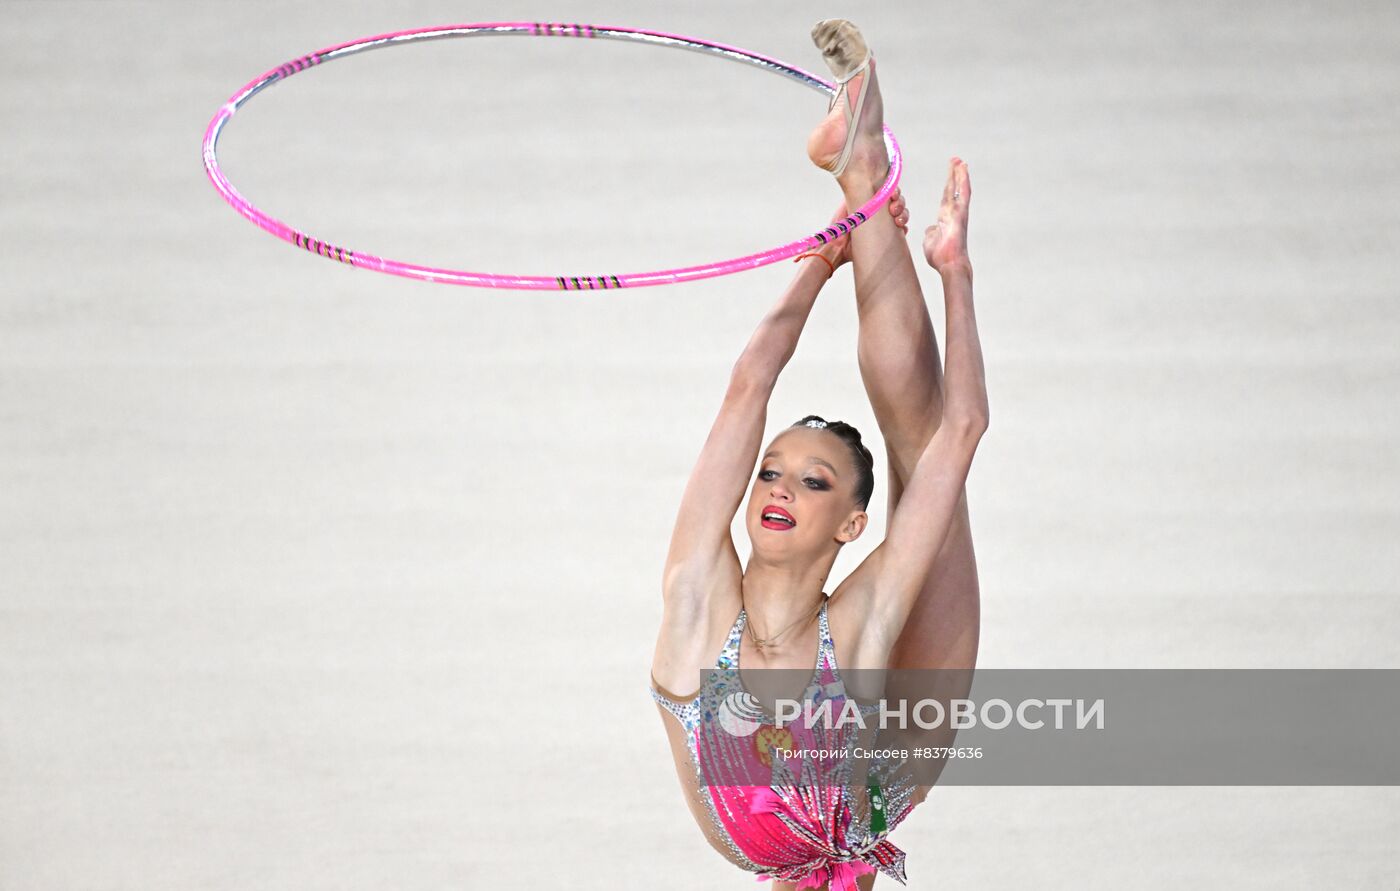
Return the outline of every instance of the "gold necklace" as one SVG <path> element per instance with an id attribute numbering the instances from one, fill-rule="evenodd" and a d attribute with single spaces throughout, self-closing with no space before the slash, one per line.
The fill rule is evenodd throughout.
<path id="1" fill-rule="evenodd" d="M 766 647 L 773 645 L 777 639 L 799 624 L 808 621 L 819 612 L 825 597 L 812 612 L 803 616 L 785 628 L 768 638 L 759 638 L 754 630 L 754 625 L 752 621 L 746 623 L 747 630 L 756 648 L 761 651 Z"/>

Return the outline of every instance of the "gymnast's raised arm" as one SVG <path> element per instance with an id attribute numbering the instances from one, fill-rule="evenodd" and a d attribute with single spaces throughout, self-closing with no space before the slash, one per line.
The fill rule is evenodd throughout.
<path id="1" fill-rule="evenodd" d="M 699 618 L 694 613 L 707 605 L 717 582 L 732 578 L 735 593 L 742 574 L 730 532 L 731 523 L 741 503 L 755 465 L 765 427 L 767 404 L 780 374 L 792 356 L 818 293 L 837 268 L 850 260 L 849 235 L 814 250 L 818 257 L 800 259 L 797 274 L 774 306 L 767 312 L 733 367 L 724 400 L 685 489 L 675 525 L 663 575 L 663 597 L 672 619 Z M 904 200 L 896 189 L 887 208 L 901 229 L 907 229 Z M 843 204 L 832 219 L 843 219 L 848 213 Z"/>
<path id="2" fill-rule="evenodd" d="M 741 572 L 729 527 L 744 496 L 764 434 L 768 402 L 780 374 L 793 355 L 815 299 L 841 257 L 835 246 L 825 246 L 821 253 L 833 266 L 816 258 L 802 259 L 795 277 L 772 308 L 764 316 L 733 367 L 723 402 L 686 485 L 672 536 L 663 578 L 663 596 L 672 619 L 700 618 L 693 614 L 708 605 L 708 594 L 731 573 L 736 584 Z"/>

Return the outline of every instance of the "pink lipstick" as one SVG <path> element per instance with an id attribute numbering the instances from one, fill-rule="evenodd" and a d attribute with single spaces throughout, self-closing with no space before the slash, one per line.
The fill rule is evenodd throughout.
<path id="1" fill-rule="evenodd" d="M 769 505 L 763 509 L 761 517 L 761 524 L 764 528 L 779 531 L 785 531 L 795 527 L 796 521 L 787 511 L 775 505 Z"/>

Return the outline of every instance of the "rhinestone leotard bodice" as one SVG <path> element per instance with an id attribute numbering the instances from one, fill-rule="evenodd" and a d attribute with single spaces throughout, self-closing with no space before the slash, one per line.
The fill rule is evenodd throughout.
<path id="1" fill-rule="evenodd" d="M 854 887 L 854 877 L 876 869 L 904 882 L 904 854 L 884 838 L 912 808 L 913 784 L 896 781 L 891 788 L 851 784 L 848 758 L 829 765 L 810 759 L 795 763 L 778 755 L 777 750 L 850 747 L 855 735 L 803 722 L 782 727 L 736 715 L 735 703 L 754 705 L 739 676 L 739 650 L 747 614 L 742 608 L 698 694 L 686 700 L 668 695 L 652 684 L 651 696 L 683 728 L 694 780 L 707 816 L 734 864 L 761 876 L 790 881 L 808 878 L 814 873 L 835 888 Z M 825 602 L 818 612 L 819 643 L 815 669 L 803 695 L 806 703 L 844 705 L 847 697 L 837 662 Z M 862 715 L 870 715 L 878 706 L 859 706 Z"/>

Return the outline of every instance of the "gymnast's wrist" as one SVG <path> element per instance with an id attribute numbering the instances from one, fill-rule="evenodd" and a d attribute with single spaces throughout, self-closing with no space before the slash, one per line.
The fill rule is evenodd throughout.
<path id="1" fill-rule="evenodd" d="M 834 276 L 836 268 L 841 264 L 820 249 L 805 252 L 794 258 L 794 262 L 799 264 L 799 275 L 805 274 L 810 270 L 819 270 L 822 280 L 824 281 Z"/>
<path id="2" fill-rule="evenodd" d="M 815 250 L 823 257 L 830 262 L 835 269 L 839 269 L 849 261 L 849 254 L 836 243 L 829 243 Z"/>

